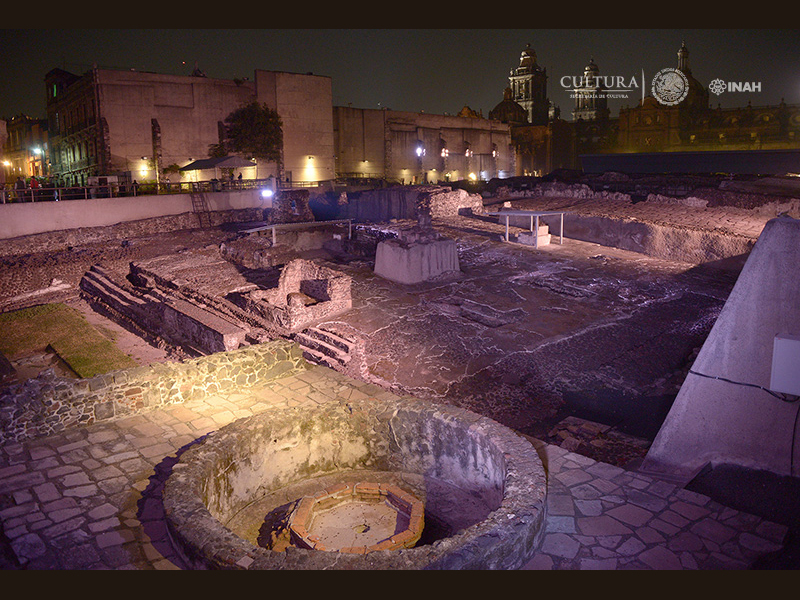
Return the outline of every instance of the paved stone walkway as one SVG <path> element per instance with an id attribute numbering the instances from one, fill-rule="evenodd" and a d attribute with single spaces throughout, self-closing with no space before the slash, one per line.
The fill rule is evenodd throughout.
<path id="1" fill-rule="evenodd" d="M 314 367 L 307 372 L 279 380 L 268 388 L 247 394 L 236 392 L 206 400 L 184 403 L 27 442 L 0 447 L 0 515 L 4 568 L 77 570 L 94 569 L 180 569 L 184 568 L 168 541 L 160 493 L 181 449 L 233 420 L 277 407 L 326 402 L 333 398 L 382 397 L 392 396 L 376 386 L 353 380 L 324 367 Z M 524 567 L 530 569 L 746 569 L 760 556 L 780 549 L 788 528 L 717 504 L 707 497 L 531 439 L 539 451 L 549 475 L 548 514 L 540 552 Z"/>

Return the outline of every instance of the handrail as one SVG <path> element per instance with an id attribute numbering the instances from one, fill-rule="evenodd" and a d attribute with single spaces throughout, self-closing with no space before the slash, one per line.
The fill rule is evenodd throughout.
<path id="1" fill-rule="evenodd" d="M 37 188 L 16 189 L 14 182 L 0 185 L 0 203 L 34 202 L 72 200 L 82 200 L 100 198 L 129 197 L 159 194 L 182 194 L 196 192 L 206 192 L 236 191 L 254 189 L 275 189 L 276 181 L 272 179 L 217 180 L 207 180 L 195 182 L 172 182 L 118 183 L 109 183 L 104 185 L 57 187 L 41 185 Z M 278 183 L 278 189 L 295 189 L 319 184 L 315 182 L 287 182 Z"/>

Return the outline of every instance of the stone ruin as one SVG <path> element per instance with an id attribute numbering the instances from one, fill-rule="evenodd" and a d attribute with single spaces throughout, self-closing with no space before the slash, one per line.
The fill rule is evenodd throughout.
<path id="1" fill-rule="evenodd" d="M 317 264 L 310 260 L 294 259 L 284 266 L 281 272 L 277 287 L 270 289 L 261 289 L 250 291 L 244 295 L 244 308 L 260 316 L 280 328 L 291 332 L 295 332 L 313 323 L 347 311 L 352 307 L 351 288 L 351 277 Z"/>
<path id="2" fill-rule="evenodd" d="M 278 408 L 225 425 L 182 453 L 164 486 L 163 499 L 170 541 L 192 569 L 287 570 L 353 569 L 370 570 L 517 569 L 531 559 L 543 539 L 547 482 L 543 463 L 532 443 L 496 422 L 465 410 L 406 397 L 333 400 L 312 406 Z M 370 515 L 362 509 L 355 520 L 348 517 L 332 526 L 320 523 L 320 531 L 313 533 L 313 503 L 330 509 L 344 501 L 391 502 L 396 513 L 388 531 L 380 532 L 387 511 Z M 342 527 L 355 531 L 336 543 L 325 545 L 325 534 L 342 533 Z M 378 533 L 374 539 L 352 533 Z"/>
<path id="3" fill-rule="evenodd" d="M 304 328 L 351 308 L 350 277 L 306 259 L 293 258 L 285 264 L 266 269 L 247 269 L 222 257 L 219 249 L 211 248 L 181 256 L 164 256 L 131 264 L 125 279 L 97 264 L 85 274 L 80 284 L 83 297 L 96 309 L 155 345 L 169 350 L 178 357 L 203 355 L 226 351 L 280 337 L 290 338 Z"/>
<path id="4" fill-rule="evenodd" d="M 432 206 L 430 194 L 420 194 L 417 199 L 416 212 L 417 224 L 409 228 L 398 229 L 398 237 L 380 242 L 377 246 L 374 271 L 377 275 L 395 282 L 405 284 L 415 284 L 427 281 L 460 274 L 460 267 L 457 248 L 455 241 L 436 232 L 432 225 Z"/>
<path id="5" fill-rule="evenodd" d="M 270 209 L 266 219 L 269 224 L 304 222 L 314 222 L 315 218 L 310 206 L 309 200 L 310 196 L 309 191 L 304 189 L 298 190 L 281 190 L 273 199 L 272 208 Z"/>

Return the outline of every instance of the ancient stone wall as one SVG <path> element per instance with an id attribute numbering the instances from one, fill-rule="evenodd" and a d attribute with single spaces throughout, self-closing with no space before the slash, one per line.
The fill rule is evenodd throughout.
<path id="1" fill-rule="evenodd" d="M 111 372 L 88 379 L 72 379 L 57 376 L 50 370 L 33 379 L 7 388 L 0 392 L 0 445 L 53 434 L 66 429 L 130 415 L 153 408 L 207 397 L 228 390 L 244 390 L 262 387 L 279 378 L 301 372 L 309 367 L 298 345 L 284 340 L 273 341 L 177 363 L 163 363 Z"/>
<path id="2" fill-rule="evenodd" d="M 466 191 L 462 189 L 452 189 L 445 187 L 438 190 L 426 194 L 431 217 L 438 218 L 456 216 L 466 211 L 476 214 L 483 214 L 483 202 L 481 196 L 477 194 L 470 194 Z"/>
<path id="3" fill-rule="evenodd" d="M 483 203 L 480 195 L 469 193 L 461 189 L 454 190 L 446 186 L 430 185 L 426 186 L 401 186 L 352 194 L 348 197 L 346 202 L 338 202 L 338 218 L 348 218 L 358 221 L 385 222 L 395 219 L 416 219 L 421 210 L 436 218 L 455 216 L 467 210 L 477 213 L 483 213 Z"/>
<path id="4" fill-rule="evenodd" d="M 278 193 L 273 201 L 272 208 L 268 211 L 267 222 L 271 224 L 278 223 L 311 222 L 315 220 L 315 218 L 309 204 L 309 197 L 310 195 L 308 190 L 285 190 Z"/>
<path id="5" fill-rule="evenodd" d="M 35 234 L 2 240 L 2 256 L 14 256 L 40 252 L 56 252 L 87 244 L 100 243 L 111 241 L 118 244 L 122 240 L 171 231 L 196 229 L 200 226 L 198 214 L 188 212 L 182 214 L 165 216 L 119 223 L 114 225 L 93 227 L 82 227 Z M 258 221 L 262 220 L 264 210 L 260 208 L 212 212 L 208 213 L 210 224 L 215 227 L 227 223 Z"/>
<path id="6" fill-rule="evenodd" d="M 351 277 L 305 259 L 297 259 L 290 262 L 283 268 L 277 287 L 266 290 L 256 290 L 248 294 L 249 308 L 257 311 L 274 324 L 290 331 L 295 331 L 307 325 L 350 309 L 352 305 L 351 288 Z"/>

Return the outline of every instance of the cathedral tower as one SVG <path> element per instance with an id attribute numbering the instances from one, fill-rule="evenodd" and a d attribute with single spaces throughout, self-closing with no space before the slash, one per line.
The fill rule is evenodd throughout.
<path id="1" fill-rule="evenodd" d="M 550 107 L 550 103 L 547 97 L 547 76 L 546 69 L 537 64 L 536 52 L 531 49 L 530 43 L 521 53 L 519 67 L 511 70 L 509 78 L 509 86 L 512 91 L 512 99 L 526 110 L 528 117 L 528 123 L 534 125 L 544 125 L 548 123 Z"/>
<path id="2" fill-rule="evenodd" d="M 585 67 L 583 76 L 580 81 L 580 85 L 573 90 L 575 97 L 575 108 L 573 111 L 573 120 L 597 120 L 607 118 L 609 113 L 607 106 L 606 94 L 599 77 L 599 68 L 592 58 L 587 66 Z"/>

